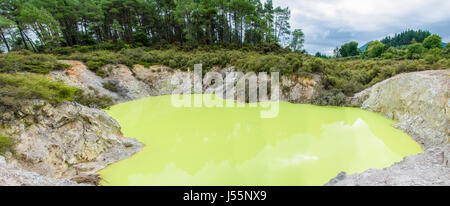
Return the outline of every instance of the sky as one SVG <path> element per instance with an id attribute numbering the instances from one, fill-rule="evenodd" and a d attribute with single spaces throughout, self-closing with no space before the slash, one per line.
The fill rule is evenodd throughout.
<path id="1" fill-rule="evenodd" d="M 408 29 L 416 29 L 429 30 L 431 33 L 440 35 L 445 43 L 450 41 L 450 0 L 273 0 L 275 6 L 289 7 L 291 11 L 291 24 L 292 30 L 300 28 L 305 32 L 305 49 L 312 54 L 319 52 L 331 55 L 334 48 L 350 41 L 356 41 L 361 46 L 372 40 L 380 40 L 386 36 L 394 35 Z"/>

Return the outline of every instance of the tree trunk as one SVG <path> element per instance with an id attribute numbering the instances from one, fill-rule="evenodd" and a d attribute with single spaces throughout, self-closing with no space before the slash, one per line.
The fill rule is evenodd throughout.
<path id="1" fill-rule="evenodd" d="M 10 47 L 4 34 L 2 30 L 0 28 L 0 34 L 7 48 L 7 51 L 10 52 Z"/>
<path id="2" fill-rule="evenodd" d="M 234 13 L 234 19 L 235 29 L 234 27 L 235 31 L 235 42 L 238 43 L 240 42 L 238 42 L 239 40 L 239 32 L 238 28 L 239 28 L 238 22 L 238 18 L 236 13 Z"/>
<path id="3" fill-rule="evenodd" d="M 23 42 L 26 49 L 29 50 L 29 48 L 26 41 L 23 31 L 20 26 L 18 26 L 19 32 L 21 36 Z"/>
<path id="4" fill-rule="evenodd" d="M 241 17 L 240 30 L 241 35 L 240 33 L 241 38 L 240 36 L 240 40 L 239 44 L 240 42 L 240 47 L 244 46 L 243 45 L 243 41 L 244 39 L 243 35 L 243 31 L 244 17 Z"/>
<path id="5" fill-rule="evenodd" d="M 38 52 L 37 51 L 36 47 L 29 37 L 25 34 L 24 34 L 26 38 L 30 43 L 30 44 L 32 47 L 34 52 Z"/>

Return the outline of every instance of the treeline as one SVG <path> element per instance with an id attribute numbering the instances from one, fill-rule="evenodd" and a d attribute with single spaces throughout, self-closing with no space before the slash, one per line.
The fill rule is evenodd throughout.
<path id="1" fill-rule="evenodd" d="M 303 42 L 303 32 L 299 30 L 291 31 L 289 8 L 274 7 L 272 0 L 268 0 L 263 3 L 259 0 L 1 0 L 0 5 L 0 36 L 7 51 L 24 49 L 35 50 L 51 49 L 64 46 L 85 45 L 96 45 L 107 42 L 114 44 L 127 44 L 134 47 L 145 46 L 174 45 L 189 48 L 193 48 L 203 45 L 215 45 L 233 48 L 281 44 L 288 45 L 294 50 L 301 50 Z"/>
<path id="2" fill-rule="evenodd" d="M 405 46 L 414 43 L 422 43 L 427 37 L 431 35 L 432 34 L 428 31 L 418 30 L 419 31 L 412 30 L 408 30 L 394 35 L 394 37 L 388 36 L 381 40 L 382 43 L 388 46 L 396 47 Z"/>
<path id="3" fill-rule="evenodd" d="M 442 38 L 438 35 L 432 35 L 427 31 L 413 31 L 409 30 L 397 35 L 393 38 L 388 37 L 380 41 L 372 41 L 362 50 L 359 49 L 357 42 L 353 41 L 336 48 L 334 51 L 334 56 L 341 58 L 361 58 L 365 59 L 370 58 L 393 59 L 401 60 L 404 59 L 423 59 L 429 64 L 435 63 L 444 58 L 450 58 L 450 46 L 449 44 L 444 48 L 442 44 Z"/>

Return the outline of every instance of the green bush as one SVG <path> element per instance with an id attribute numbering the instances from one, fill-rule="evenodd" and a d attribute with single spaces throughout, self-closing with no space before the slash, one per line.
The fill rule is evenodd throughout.
<path id="1" fill-rule="evenodd" d="M 0 74 L 0 103 L 12 106 L 25 99 L 39 99 L 46 100 L 53 104 L 59 103 L 63 101 L 73 101 L 86 106 L 98 108 L 106 108 L 112 105 L 113 101 L 110 97 L 102 96 L 95 94 L 87 94 L 83 91 L 74 87 L 65 86 L 62 82 L 50 80 L 52 77 L 34 74 Z"/>
<path id="2" fill-rule="evenodd" d="M 21 52 L 11 52 L 7 54 L 0 56 L 0 72 L 29 72 L 43 74 L 47 74 L 51 71 L 56 70 L 61 70 L 69 67 L 70 66 L 65 64 L 57 62 L 57 58 L 51 55 L 41 54 L 36 54 L 25 51 Z"/>
<path id="3" fill-rule="evenodd" d="M 99 50 L 118 51 L 122 50 L 123 49 L 127 49 L 131 48 L 131 45 L 127 44 L 126 43 L 122 41 L 118 41 L 115 43 L 112 41 L 109 41 L 105 42 L 93 45 L 83 46 L 75 45 L 71 47 L 61 47 L 57 48 L 47 49 L 43 52 L 59 55 L 69 55 L 75 53 L 81 53 L 94 52 Z M 92 42 L 90 43 L 94 43 L 96 42 Z"/>
<path id="4" fill-rule="evenodd" d="M 372 58 L 381 57 L 382 54 L 385 50 L 385 45 L 382 43 L 378 41 L 374 41 L 370 42 L 367 48 L 367 54 L 369 58 Z"/>
<path id="5" fill-rule="evenodd" d="M 434 49 L 430 49 L 425 56 L 425 60 L 428 64 L 432 64 L 437 62 L 441 59 L 443 58 L 443 53 L 441 48 L 432 48 Z"/>
<path id="6" fill-rule="evenodd" d="M 5 153 L 9 152 L 13 153 L 14 151 L 15 140 L 12 138 L 8 137 L 0 136 L 0 155 L 4 155 Z"/>
<path id="7" fill-rule="evenodd" d="M 108 90 L 112 92 L 116 92 L 115 93 L 119 91 L 119 90 L 116 85 L 117 84 L 115 84 L 111 82 L 105 82 L 107 83 L 103 83 L 103 87 Z"/>
<path id="8" fill-rule="evenodd" d="M 49 52 L 50 52 L 54 54 L 61 55 L 68 55 L 74 52 L 74 49 L 71 47 L 58 47 L 60 48 L 55 48 L 50 51 L 46 51 Z"/>
<path id="9" fill-rule="evenodd" d="M 104 60 L 96 59 L 97 60 L 93 60 L 86 62 L 87 67 L 92 71 L 96 72 L 100 70 L 101 68 L 107 64 Z"/>
<path id="10" fill-rule="evenodd" d="M 447 43 L 445 49 L 444 50 L 444 54 L 448 57 L 446 58 L 450 58 L 450 43 Z"/>
<path id="11" fill-rule="evenodd" d="M 430 49 L 437 48 L 442 49 L 442 43 L 441 45 L 442 39 L 439 35 L 430 35 L 432 36 L 428 36 L 423 42 L 423 46 L 428 49 Z"/>
<path id="12" fill-rule="evenodd" d="M 52 103 L 58 103 L 65 100 L 70 101 L 74 100 L 74 98 L 77 88 L 65 86 L 62 82 L 52 81 L 50 77 L 46 76 L 30 74 L 2 74 L 0 77 L 0 98 L 11 97 L 17 99 L 43 99 L 47 100 Z"/>
<path id="13" fill-rule="evenodd" d="M 76 95 L 75 93 L 74 101 L 82 105 L 84 105 L 93 108 L 103 109 L 108 108 L 114 104 L 114 100 L 107 96 L 102 96 L 97 93 L 93 94 L 91 93 L 87 93 L 81 90 L 77 90 Z"/>
<path id="14" fill-rule="evenodd" d="M 309 62 L 309 66 L 310 66 L 312 72 L 317 73 L 322 72 L 324 70 L 325 64 L 325 60 L 324 60 L 320 58 L 314 58 L 313 60 Z"/>
<path id="15" fill-rule="evenodd" d="M 70 55 L 64 55 L 59 57 L 60 59 L 75 60 L 81 61 L 85 63 L 89 70 L 93 71 L 95 73 L 100 76 L 104 77 L 105 75 L 101 70 L 102 67 L 108 64 L 115 64 L 120 63 L 119 57 L 118 53 L 110 52 L 112 51 L 100 50 L 102 51 L 98 51 L 83 53 L 76 52 Z"/>
<path id="16" fill-rule="evenodd" d="M 340 90 L 324 90 L 318 93 L 320 94 L 315 98 L 314 103 L 319 105 L 323 105 L 340 106 L 344 105 L 347 98 L 347 96 L 343 94 Z"/>
<path id="17" fill-rule="evenodd" d="M 450 68 L 450 59 L 448 58 L 443 58 L 445 59 L 441 59 L 438 63 L 440 63 L 441 64 L 443 68 Z"/>
<path id="18" fill-rule="evenodd" d="M 407 49 L 406 56 L 409 59 L 418 59 L 422 58 L 423 54 L 427 51 L 421 43 L 416 43 L 414 44 L 409 45 Z"/>
<path id="19" fill-rule="evenodd" d="M 393 53 L 387 52 L 388 53 L 384 53 L 380 56 L 384 59 L 391 59 L 395 56 L 394 55 Z"/>
<path id="20" fill-rule="evenodd" d="M 359 55 L 361 51 L 360 51 L 358 47 L 358 43 L 354 41 L 347 43 L 341 46 L 338 51 L 340 56 L 344 57 L 348 57 L 355 56 Z"/>

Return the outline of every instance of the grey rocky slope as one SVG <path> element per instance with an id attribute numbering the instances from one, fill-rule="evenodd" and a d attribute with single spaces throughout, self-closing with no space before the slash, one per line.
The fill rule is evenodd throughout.
<path id="1" fill-rule="evenodd" d="M 115 103 L 120 103 L 135 100 L 146 97 L 172 94 L 177 89 L 183 92 L 192 92 L 192 86 L 182 82 L 187 77 L 193 78 L 194 72 L 190 71 L 181 71 L 158 65 L 147 68 L 141 65 L 134 65 L 131 69 L 124 65 L 107 65 L 100 69 L 106 74 L 104 78 L 98 76 L 87 68 L 84 64 L 78 61 L 60 61 L 73 66 L 65 71 L 54 71 L 50 74 L 57 80 L 62 80 L 65 84 L 76 87 L 88 92 L 95 93 L 108 96 L 115 100 Z M 312 103 L 315 97 L 317 96 L 320 89 L 321 79 L 319 75 L 315 75 L 312 79 L 292 76 L 285 76 L 281 77 L 280 87 L 282 88 L 281 100 L 297 103 Z M 242 76 L 234 74 L 235 70 L 231 67 L 221 69 L 217 68 L 212 69 L 224 77 L 230 77 L 231 82 L 224 86 L 226 87 L 234 86 L 240 80 Z M 215 88 L 210 85 L 204 85 L 202 90 L 212 92 L 220 89 L 219 87 Z M 115 91 L 110 91 L 103 86 L 106 84 L 113 85 Z"/>
<path id="2" fill-rule="evenodd" d="M 72 179 L 81 182 L 92 182 L 92 176 L 99 170 L 110 164 L 126 158 L 141 150 L 143 145 L 136 140 L 127 138 L 122 135 L 119 124 L 102 110 L 90 108 L 71 102 L 63 102 L 54 106 L 43 100 L 24 100 L 13 109 L 6 105 L 0 105 L 0 135 L 15 139 L 14 155 L 7 155 L 8 163 L 29 171 L 36 172 L 43 176 L 61 179 Z"/>
<path id="3" fill-rule="evenodd" d="M 71 66 L 71 68 L 64 71 L 52 71 L 50 75 L 56 80 L 62 80 L 66 85 L 76 87 L 86 92 L 92 93 L 96 92 L 100 95 L 108 96 L 116 100 L 120 98 L 117 94 L 108 90 L 103 87 L 103 84 L 107 82 L 99 76 L 94 73 L 86 68 L 84 64 L 78 61 L 61 60 L 60 62 Z"/>
<path id="4" fill-rule="evenodd" d="M 5 157 L 0 156 L 0 185 L 3 186 L 46 186 L 50 185 L 55 186 L 81 186 L 85 184 L 79 184 L 73 181 L 68 180 L 64 179 L 56 179 L 43 176 L 35 172 L 26 171 L 11 164 L 6 163 Z"/>
<path id="5" fill-rule="evenodd" d="M 450 115 L 450 92 L 449 88 L 450 80 L 450 70 L 439 70 L 435 71 L 427 71 L 401 74 L 377 84 L 370 89 L 369 95 L 362 105 L 362 108 L 368 110 L 383 114 L 387 117 L 399 121 L 397 127 L 408 133 L 426 148 L 444 145 L 449 143 Z"/>
<path id="6" fill-rule="evenodd" d="M 348 175 L 344 173 L 339 174 L 336 178 L 332 179 L 326 186 L 450 186 L 450 167 L 449 163 L 450 153 L 450 145 L 442 147 L 436 147 L 427 149 L 425 153 L 406 157 L 402 162 L 397 163 L 390 167 L 381 170 L 373 169 L 368 170 L 360 174 L 354 174 Z"/>
<path id="7" fill-rule="evenodd" d="M 421 144 L 426 153 L 407 157 L 401 162 L 397 163 L 393 166 L 382 170 L 378 170 L 372 169 L 360 174 L 355 174 L 347 175 L 343 172 L 326 185 L 446 185 L 450 185 L 450 148 L 449 143 L 450 97 L 448 88 L 450 81 L 450 70 L 440 70 L 438 71 L 426 71 L 403 74 L 394 77 L 377 84 L 371 88 L 360 93 L 349 100 L 350 104 L 361 104 L 362 108 L 383 114 L 387 117 L 398 121 L 399 122 L 395 127 L 403 130 Z"/>

